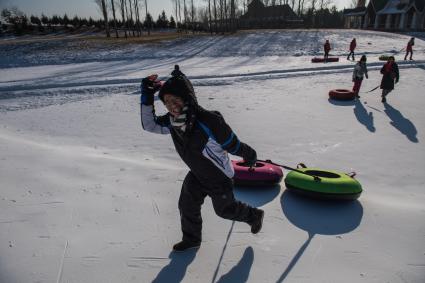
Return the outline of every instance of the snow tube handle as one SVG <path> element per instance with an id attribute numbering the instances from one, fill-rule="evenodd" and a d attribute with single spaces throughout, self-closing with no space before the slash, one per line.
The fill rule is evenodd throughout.
<path id="1" fill-rule="evenodd" d="M 352 178 L 355 179 L 353 178 L 357 175 L 355 171 L 351 171 L 353 172 L 347 173 L 345 174 Z"/>
<path id="2" fill-rule="evenodd" d="M 321 178 L 315 175 L 309 174 L 305 172 L 298 170 L 299 169 L 301 169 L 298 166 L 305 166 L 302 168 L 307 168 L 305 164 L 301 163 L 298 164 L 296 169 L 285 165 L 275 163 L 268 159 L 266 160 L 256 160 L 259 161 L 265 162 L 267 163 L 282 167 L 282 168 L 293 171 L 297 172 L 301 174 L 307 175 L 313 177 L 315 181 L 320 182 L 321 180 Z"/>
<path id="3" fill-rule="evenodd" d="M 298 169 L 303 168 L 307 168 L 307 167 L 304 163 L 301 163 L 297 164 L 296 168 Z"/>

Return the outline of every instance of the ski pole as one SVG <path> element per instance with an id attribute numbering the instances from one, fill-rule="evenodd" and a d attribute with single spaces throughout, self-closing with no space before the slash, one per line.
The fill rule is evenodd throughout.
<path id="1" fill-rule="evenodd" d="M 375 90 L 381 86 L 379 85 L 374 88 L 364 93 L 369 93 Z"/>
<path id="2" fill-rule="evenodd" d="M 275 165 L 283 168 L 289 170 L 294 171 L 301 174 L 307 175 L 313 177 L 315 181 L 321 181 L 320 177 L 316 176 L 317 175 L 310 174 L 288 166 L 275 163 L 270 160 L 256 160 L 258 161 L 267 163 Z"/>
<path id="3" fill-rule="evenodd" d="M 397 52 L 398 53 L 399 53 L 405 49 L 405 47 L 402 48 L 402 49 Z"/>

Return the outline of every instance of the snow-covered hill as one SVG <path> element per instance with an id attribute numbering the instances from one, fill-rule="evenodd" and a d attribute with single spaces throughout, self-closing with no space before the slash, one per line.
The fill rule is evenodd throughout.
<path id="1" fill-rule="evenodd" d="M 410 36 L 397 34 L 349 30 L 302 31 L 267 31 L 215 37 L 204 36 L 145 46 L 75 48 L 76 41 L 52 41 L 35 45 L 0 44 L 0 282 L 327 282 L 423 282 L 425 278 L 425 201 L 424 185 L 425 153 L 425 123 L 423 87 L 425 83 L 425 41 L 416 38 L 414 61 L 403 61 L 403 49 Z M 181 238 L 177 201 L 187 169 L 175 152 L 170 138 L 141 131 L 139 113 L 139 84 L 141 78 L 151 73 L 167 78 L 175 63 L 193 80 L 200 103 L 206 108 L 219 110 L 241 139 L 256 149 L 259 157 L 294 166 L 299 163 L 347 172 L 355 170 L 364 190 L 359 200 L 351 203 L 329 203 L 303 199 L 287 193 L 284 186 L 264 189 L 235 189 L 236 198 L 264 209 L 266 213 L 263 229 L 258 235 L 251 235 L 248 225 L 224 220 L 216 216 L 208 198 L 203 207 L 203 244 L 197 253 L 173 254 L 170 247 Z M 351 37 L 357 37 L 358 53 L 368 55 L 369 79 L 364 81 L 360 100 L 343 103 L 328 100 L 328 90 L 336 88 L 351 88 L 351 74 L 354 63 L 345 59 Z M 400 65 L 400 82 L 389 96 L 387 104 L 381 104 L 379 91 L 364 93 L 380 84 L 382 62 L 377 59 L 382 54 L 394 54 Z M 334 47 L 332 54 L 340 56 L 340 63 L 311 64 L 311 56 L 320 55 L 323 40 L 329 38 Z M 157 109 L 165 111 L 158 100 Z"/>

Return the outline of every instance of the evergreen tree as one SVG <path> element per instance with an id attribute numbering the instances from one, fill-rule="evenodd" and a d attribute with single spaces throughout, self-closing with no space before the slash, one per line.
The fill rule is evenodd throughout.
<path id="1" fill-rule="evenodd" d="M 68 14 L 64 14 L 62 21 L 64 26 L 67 27 L 70 23 L 70 21 L 67 15 Z"/>
<path id="2" fill-rule="evenodd" d="M 170 16 L 169 28 L 174 28 L 172 29 L 176 28 L 176 23 L 173 17 L 174 16 Z"/>
<path id="3" fill-rule="evenodd" d="M 30 20 L 31 23 L 38 26 L 41 26 L 41 20 L 36 16 L 31 15 Z"/>
<path id="4" fill-rule="evenodd" d="M 49 21 L 48 17 L 43 14 L 41 16 L 41 21 L 43 24 L 44 25 L 50 25 L 50 21 Z"/>
<path id="5" fill-rule="evenodd" d="M 151 28 L 153 24 L 153 20 L 151 15 L 149 14 L 151 13 L 147 13 L 146 16 L 145 20 L 143 24 L 146 28 L 150 29 L 150 26 Z"/>

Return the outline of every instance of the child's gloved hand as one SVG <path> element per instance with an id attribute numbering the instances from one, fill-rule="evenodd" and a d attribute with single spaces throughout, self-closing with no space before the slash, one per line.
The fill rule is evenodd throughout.
<path id="1" fill-rule="evenodd" d="M 158 79 L 158 74 L 154 74 L 149 76 L 142 79 L 141 88 L 141 103 L 145 105 L 153 105 L 154 101 L 154 95 L 161 87 L 161 83 Z"/>
<path id="2" fill-rule="evenodd" d="M 255 151 L 253 150 L 250 155 L 250 156 L 244 158 L 244 162 L 246 166 L 251 167 L 255 167 L 255 165 L 257 161 L 257 155 Z"/>

